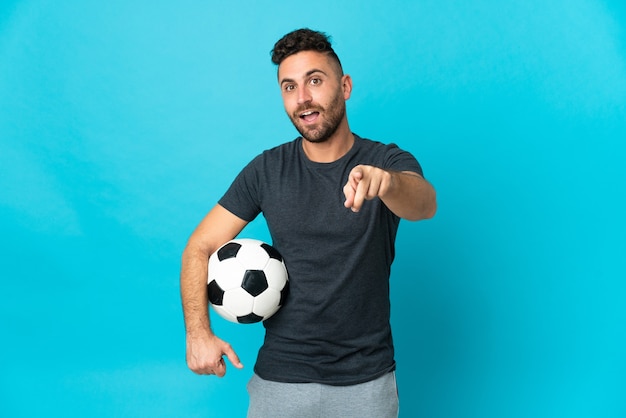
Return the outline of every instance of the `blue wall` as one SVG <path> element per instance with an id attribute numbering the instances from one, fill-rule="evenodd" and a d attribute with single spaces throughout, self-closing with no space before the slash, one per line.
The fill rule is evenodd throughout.
<path id="1" fill-rule="evenodd" d="M 242 417 L 248 404 L 245 389 L 262 336 L 261 326 L 237 326 L 215 317 L 215 330 L 234 345 L 246 366 L 242 372 L 232 368 L 224 379 L 195 376 L 186 369 L 178 282 L 179 258 L 188 235 L 246 162 L 261 151 L 297 135 L 284 113 L 268 53 L 274 42 L 286 32 L 304 25 L 329 32 L 355 87 L 347 108 L 353 130 L 363 136 L 398 144 L 415 153 L 438 192 L 440 210 L 433 221 L 401 224 L 392 281 L 393 324 L 396 341 L 402 417 L 626 417 L 626 208 L 624 203 L 626 119 L 626 6 L 619 0 L 494 1 L 280 2 L 242 1 L 220 2 L 85 1 L 5 0 L 0 5 L 0 352 L 0 415 L 10 417 L 69 416 L 84 417 Z M 242 235 L 268 239 L 261 220 L 253 222 Z"/>

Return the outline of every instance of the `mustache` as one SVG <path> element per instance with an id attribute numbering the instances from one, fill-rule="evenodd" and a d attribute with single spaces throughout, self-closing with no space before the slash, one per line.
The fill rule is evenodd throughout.
<path id="1" fill-rule="evenodd" d="M 325 110 L 322 106 L 316 105 L 307 104 L 303 104 L 299 106 L 298 106 L 293 113 L 294 117 L 299 117 L 301 113 L 305 112 L 306 111 L 312 111 L 321 113 L 321 112 Z"/>

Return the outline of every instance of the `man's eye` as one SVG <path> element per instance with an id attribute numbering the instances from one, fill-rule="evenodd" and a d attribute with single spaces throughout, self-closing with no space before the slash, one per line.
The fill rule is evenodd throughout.
<path id="1" fill-rule="evenodd" d="M 295 88 L 295 86 L 290 84 L 286 85 L 285 84 L 284 90 L 287 92 L 293 91 Z"/>
<path id="2" fill-rule="evenodd" d="M 313 85 L 317 85 L 321 84 L 321 79 L 317 78 L 312 78 L 314 79 L 311 79 L 310 83 Z"/>

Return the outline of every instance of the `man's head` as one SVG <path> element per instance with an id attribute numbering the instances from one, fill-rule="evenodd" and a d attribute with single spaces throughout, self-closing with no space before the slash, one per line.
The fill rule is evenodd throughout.
<path id="1" fill-rule="evenodd" d="M 304 138 L 311 142 L 324 142 L 333 137 L 338 132 L 349 132 L 346 115 L 345 102 L 351 95 L 352 83 L 350 76 L 344 75 L 340 63 L 325 34 L 307 29 L 300 29 L 286 35 L 276 43 L 272 55 L 272 61 L 278 65 L 278 79 L 286 112 L 296 128 Z"/>

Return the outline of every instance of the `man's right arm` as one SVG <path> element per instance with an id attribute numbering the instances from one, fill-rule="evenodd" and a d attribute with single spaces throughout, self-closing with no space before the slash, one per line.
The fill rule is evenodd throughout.
<path id="1" fill-rule="evenodd" d="M 182 256 L 182 260 L 180 280 L 181 294 L 186 332 L 186 359 L 189 368 L 197 374 L 214 374 L 220 377 L 225 376 L 226 366 L 223 358 L 224 354 L 237 369 L 243 367 L 231 346 L 214 335 L 210 326 L 207 289 L 208 257 L 224 243 L 236 237 L 248 223 L 217 204 L 206 216 L 191 235 Z"/>

